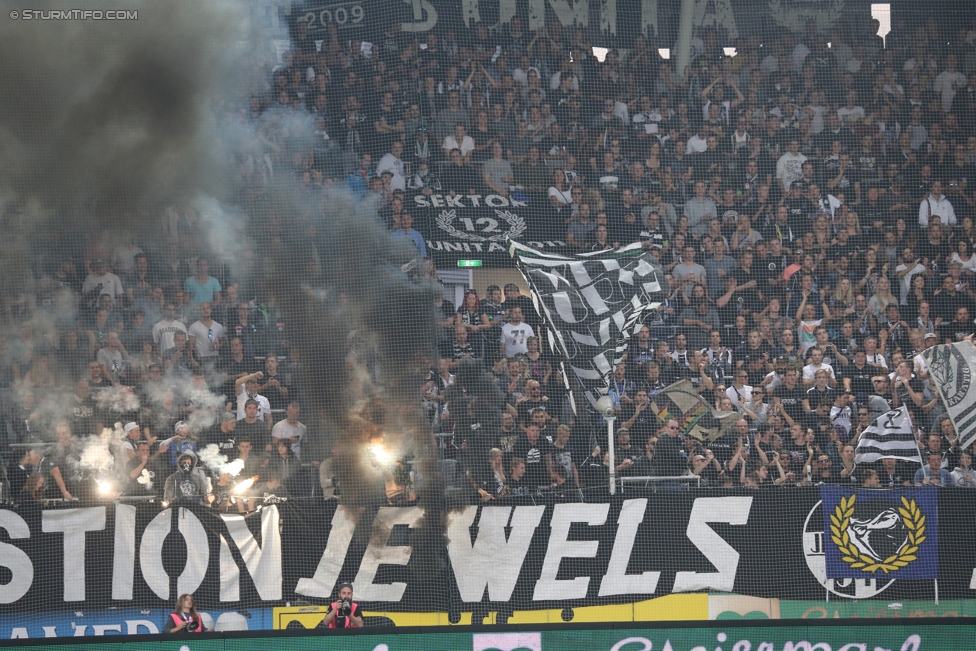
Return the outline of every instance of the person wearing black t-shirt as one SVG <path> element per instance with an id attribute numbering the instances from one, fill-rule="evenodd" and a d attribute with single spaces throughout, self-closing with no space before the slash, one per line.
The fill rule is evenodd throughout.
<path id="1" fill-rule="evenodd" d="M 882 368 L 866 363 L 866 353 L 863 348 L 859 348 L 854 354 L 853 364 L 845 367 L 842 380 L 845 389 L 851 392 L 859 404 L 866 404 L 867 398 L 873 391 L 872 378 L 884 372 Z"/>
<path id="2" fill-rule="evenodd" d="M 258 419 L 258 413 L 259 405 L 256 400 L 250 399 L 246 401 L 244 409 L 245 413 L 245 417 L 237 421 L 236 430 L 236 441 L 245 440 L 259 442 L 263 442 L 268 438 L 269 430 L 268 425 L 262 421 Z"/>
<path id="3" fill-rule="evenodd" d="M 526 428 L 524 434 L 516 441 L 513 451 L 513 456 L 525 460 L 526 472 L 523 484 L 533 491 L 538 487 L 548 485 L 550 481 L 549 468 L 552 462 L 551 451 L 551 444 L 541 436 L 539 428 L 536 424 L 529 424 Z"/>
<path id="4" fill-rule="evenodd" d="M 631 437 L 640 448 L 654 432 L 658 423 L 657 418 L 649 407 L 649 403 L 647 390 L 642 387 L 636 391 L 634 402 L 630 405 L 626 405 L 619 419 L 622 429 L 627 429 Z"/>
<path id="5" fill-rule="evenodd" d="M 782 414 L 790 426 L 796 423 L 800 423 L 804 413 L 803 401 L 806 397 L 806 392 L 799 383 L 799 372 L 794 367 L 786 370 L 783 382 L 776 386 L 773 393 L 775 411 Z"/>
<path id="6" fill-rule="evenodd" d="M 939 269 L 948 269 L 948 261 L 951 254 L 951 248 L 943 238 L 943 228 L 941 223 L 937 222 L 933 222 L 928 226 L 927 233 L 927 237 L 920 238 L 919 242 L 914 251 L 926 266 L 932 268 L 933 263 L 937 265 Z"/>
<path id="7" fill-rule="evenodd" d="M 204 431 L 203 436 L 204 446 L 211 444 L 217 445 L 221 453 L 227 455 L 232 455 L 236 446 L 237 430 L 237 424 L 236 415 L 231 412 L 221 412 L 219 423 Z"/>
<path id="8" fill-rule="evenodd" d="M 532 413 L 537 410 L 549 413 L 548 404 L 548 398 L 542 395 L 541 384 L 536 380 L 528 380 L 524 385 L 526 395 L 517 399 L 515 407 L 518 413 L 518 425 L 524 431 L 532 420 Z M 554 415 L 550 413 L 550 418 Z"/>
<path id="9" fill-rule="evenodd" d="M 956 309 L 955 317 L 952 321 L 944 322 L 938 326 L 940 340 L 945 343 L 955 343 L 961 341 L 967 336 L 974 332 L 974 326 L 973 322 L 969 317 L 969 310 L 966 306 L 961 306 Z"/>
<path id="10" fill-rule="evenodd" d="M 230 338 L 230 355 L 220 357 L 219 369 L 227 378 L 223 390 L 228 395 L 236 395 L 234 384 L 236 380 L 259 370 L 258 365 L 252 357 L 245 356 L 243 343 L 240 337 Z"/>
<path id="11" fill-rule="evenodd" d="M 617 444 L 615 448 L 615 472 L 620 476 L 633 475 L 635 471 L 635 464 L 642 455 L 641 449 L 631 444 L 631 437 L 628 429 L 621 427 L 616 431 L 617 439 Z"/>

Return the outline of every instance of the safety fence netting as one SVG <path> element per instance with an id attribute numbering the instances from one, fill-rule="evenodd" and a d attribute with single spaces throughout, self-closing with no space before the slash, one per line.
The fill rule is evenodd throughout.
<path id="1" fill-rule="evenodd" d="M 972 417 L 976 178 L 976 36 L 971 6 L 933 18 L 900 6 L 783 1 L 459 0 L 275 3 L 223 2 L 15 9 L 0 21 L 0 419 L 3 507 L 0 511 L 0 637 L 64 634 L 84 610 L 103 632 L 159 631 L 177 599 L 190 593 L 212 627 L 281 628 L 329 621 L 398 624 L 570 621 L 586 607 L 610 619 L 668 618 L 647 600 L 691 593 L 708 597 L 675 620 L 757 610 L 776 618 L 793 602 L 968 599 L 975 561 L 971 556 Z M 109 608 L 130 613 L 135 624 L 111 628 Z"/>

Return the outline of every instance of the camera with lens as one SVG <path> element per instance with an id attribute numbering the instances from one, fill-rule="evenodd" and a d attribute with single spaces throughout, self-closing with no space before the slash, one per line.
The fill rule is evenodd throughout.
<path id="1" fill-rule="evenodd" d="M 350 600 L 346 599 L 341 602 L 340 609 L 340 615 L 348 617 L 351 613 L 351 605 L 352 605 Z"/>

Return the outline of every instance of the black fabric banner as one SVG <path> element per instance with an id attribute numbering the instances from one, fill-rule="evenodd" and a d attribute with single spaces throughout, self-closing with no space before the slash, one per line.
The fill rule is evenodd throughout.
<path id="1" fill-rule="evenodd" d="M 480 23 L 490 27 L 508 24 L 515 15 L 521 19 L 524 30 L 537 30 L 557 22 L 568 28 L 585 28 L 594 45 L 629 48 L 637 35 L 659 39 L 660 47 L 670 47 L 677 35 L 681 4 L 679 0 L 408 0 L 394 2 L 317 0 L 293 8 L 288 20 L 291 24 L 302 18 L 308 25 L 308 33 L 316 39 L 324 39 L 330 27 L 335 26 L 342 40 L 361 39 L 380 45 L 384 42 L 383 33 L 392 21 L 401 22 L 404 34 L 421 36 L 434 29 L 442 33 L 450 29 L 455 31 L 460 44 L 472 45 L 466 30 Z M 695 3 L 694 26 L 717 29 L 729 45 L 736 39 L 756 35 L 767 35 L 778 29 L 802 33 L 810 20 L 822 31 L 854 23 L 866 24 L 870 19 L 870 4 L 844 0 L 729 0 L 699 1 Z"/>
<path id="2" fill-rule="evenodd" d="M 492 194 L 484 195 L 460 194 L 456 196 L 438 192 L 430 195 L 418 194 L 407 200 L 405 209 L 414 216 L 416 228 L 424 235 L 429 256 L 439 268 L 452 267 L 460 260 L 481 260 L 484 267 L 499 268 L 511 267 L 515 265 L 508 251 L 507 238 L 518 240 L 547 253 L 568 253 L 570 250 L 562 239 L 553 239 L 553 235 L 565 232 L 565 224 L 551 224 L 548 219 L 549 211 L 543 206 L 531 206 L 531 200 L 519 199 Z"/>
<path id="3" fill-rule="evenodd" d="M 522 498 L 508 504 L 460 507 L 444 515 L 442 536 L 421 535 L 415 528 L 428 525 L 420 508 L 376 508 L 357 514 L 332 501 L 270 505 L 247 517 L 223 517 L 206 508 L 161 510 L 153 504 L 0 511 L 0 604 L 3 612 L 46 611 L 114 607 L 170 608 L 180 592 L 192 592 L 206 608 L 274 606 L 290 601 L 326 602 L 340 581 L 354 582 L 356 599 L 376 610 L 429 612 L 558 608 L 628 602 L 682 592 L 732 592 L 760 597 L 792 599 L 933 599 L 934 581 L 826 579 L 819 489 L 794 489 L 754 491 L 629 492 L 603 503 L 552 503 L 540 498 Z M 938 493 L 939 552 L 938 595 L 944 599 L 972 598 L 970 584 L 976 563 L 975 491 L 930 488 Z M 446 540 L 446 546 L 434 550 L 410 546 L 424 540 Z"/>

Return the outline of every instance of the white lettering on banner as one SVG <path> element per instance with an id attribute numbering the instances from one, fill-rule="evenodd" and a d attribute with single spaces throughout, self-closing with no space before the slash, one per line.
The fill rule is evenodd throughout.
<path id="1" fill-rule="evenodd" d="M 144 579 L 148 587 L 160 598 L 169 601 L 169 581 L 161 562 L 161 556 L 163 542 L 170 531 L 172 514 L 170 509 L 164 509 L 152 519 L 143 532 L 140 545 L 140 568 Z"/>
<path id="2" fill-rule="evenodd" d="M 472 194 L 458 194 L 453 196 L 449 195 L 435 194 L 429 195 L 429 199 L 423 195 L 414 195 L 415 204 L 419 207 L 433 207 L 437 208 L 448 207 L 464 208 L 469 206 L 475 208 L 482 207 L 482 198 L 484 204 L 492 208 L 515 207 L 526 207 L 527 203 L 516 199 L 495 194 L 486 195 Z"/>
<path id="3" fill-rule="evenodd" d="M 221 535 L 220 540 L 219 562 L 220 574 L 220 602 L 239 601 L 240 569 L 234 559 L 225 536 Z"/>
<path id="4" fill-rule="evenodd" d="M 478 506 L 468 506 L 463 511 L 449 513 L 447 527 L 448 551 L 461 599 L 466 602 L 481 602 L 487 586 L 490 601 L 506 602 L 510 599 L 516 585 L 533 536 L 545 511 L 545 506 L 498 507 L 482 508 L 475 541 L 471 544 L 471 528 L 478 511 Z M 511 518 L 510 533 L 507 540 L 505 530 Z"/>
<path id="5" fill-rule="evenodd" d="M 258 544 L 248 527 L 243 516 L 235 514 L 221 514 L 232 540 L 237 547 L 261 599 L 270 601 L 282 599 L 281 540 L 279 527 L 280 515 L 276 506 L 271 505 L 261 511 L 261 533 L 262 545 Z"/>
<path id="6" fill-rule="evenodd" d="M 114 526 L 114 546 L 112 596 L 112 600 L 131 600 L 133 596 L 134 570 L 135 564 L 136 507 L 131 505 L 118 504 L 115 509 Z"/>
<path id="7" fill-rule="evenodd" d="M 554 506 L 550 525 L 551 529 L 548 547 L 539 579 L 536 584 L 532 600 L 560 600 L 586 598 L 590 577 L 577 577 L 566 580 L 557 579 L 560 564 L 563 558 L 592 558 L 596 556 L 599 546 L 599 541 L 568 541 L 568 533 L 573 522 L 581 522 L 593 526 L 605 525 L 609 509 L 609 504 L 558 504 Z"/>
<path id="8" fill-rule="evenodd" d="M 380 565 L 406 565 L 409 561 L 412 550 L 411 546 L 386 546 L 395 525 L 406 525 L 412 528 L 420 521 L 424 514 L 423 510 L 416 507 L 404 508 L 380 507 L 373 524 L 373 533 L 360 565 L 358 573 L 354 581 L 356 597 L 365 601 L 400 601 L 407 587 L 407 583 L 397 582 L 389 584 L 374 584 L 373 581 Z"/>
<path id="9" fill-rule="evenodd" d="M 688 538 L 719 571 L 713 573 L 677 572 L 673 589 L 673 593 L 707 590 L 732 592 L 740 557 L 739 553 L 707 524 L 711 522 L 745 525 L 748 519 L 753 497 L 697 498 L 693 504 L 686 532 Z"/>
<path id="10" fill-rule="evenodd" d="M 332 596 L 332 592 L 341 570 L 359 517 L 361 513 L 352 513 L 347 507 L 339 505 L 333 516 L 327 544 L 313 577 L 299 579 L 296 588 L 296 594 L 327 599 Z"/>
<path id="11" fill-rule="evenodd" d="M 507 253 L 506 248 L 501 244 L 494 242 L 483 243 L 481 242 L 458 242 L 427 240 L 427 250 L 455 252 L 480 253 L 486 252 L 491 253 Z M 553 248 L 563 248 L 566 246 L 565 242 L 556 240 L 557 241 L 527 242 L 526 244 L 536 249 Z"/>
<path id="12" fill-rule="evenodd" d="M 657 571 L 648 571 L 638 575 L 630 575 L 626 573 L 639 527 L 643 521 L 647 503 L 646 498 L 623 501 L 617 521 L 618 525 L 608 568 L 601 582 L 599 597 L 627 594 L 653 594 L 656 590 L 661 573 Z"/>
<path id="13" fill-rule="evenodd" d="M 21 549 L 11 544 L 0 542 L 0 567 L 6 568 L 11 574 L 10 580 L 4 584 L 0 585 L 0 603 L 6 604 L 16 602 L 28 592 L 33 582 L 34 568 L 29 556 Z M 26 522 L 15 512 L 8 510 L 0 510 L 0 526 L 11 540 L 30 539 L 30 529 Z"/>
<path id="14" fill-rule="evenodd" d="M 401 28 L 403 32 L 420 32 L 432 30 L 436 26 L 438 19 L 438 13 L 432 4 L 426 0 L 403 0 L 409 4 L 413 4 L 413 14 L 414 22 L 406 22 L 402 23 Z"/>
<path id="15" fill-rule="evenodd" d="M 63 533 L 63 565 L 64 601 L 85 601 L 85 532 L 104 530 L 106 521 L 105 506 L 97 507 L 60 510 L 45 510 L 42 514 L 42 531 L 46 533 Z"/>
<path id="16" fill-rule="evenodd" d="M 358 2 L 344 2 L 318 9 L 311 9 L 301 16 L 300 20 L 304 20 L 309 26 L 308 31 L 322 33 L 332 25 L 336 25 L 338 28 L 351 27 L 363 21 L 365 17 L 364 3 Z M 403 25 L 404 31 L 408 31 L 407 25 L 414 25 L 408 23 Z M 433 19 L 436 23 L 437 15 L 434 11 Z"/>
<path id="17" fill-rule="evenodd" d="M 147 632 L 151 634 L 158 634 L 159 630 L 154 622 L 147 620 L 126 620 L 126 634 L 130 635 L 139 634 L 139 629 L 143 628 L 147 629 Z"/>
<path id="18" fill-rule="evenodd" d="M 203 582 L 210 559 L 209 546 L 206 531 L 197 516 L 190 509 L 180 508 L 178 515 L 178 531 L 183 535 L 188 552 L 185 566 L 177 581 L 177 594 L 194 593 Z M 162 549 L 164 540 L 171 531 L 172 509 L 164 509 L 152 520 L 144 532 L 140 546 L 140 565 L 145 582 L 161 600 L 170 600 L 169 578 L 162 564 Z"/>

